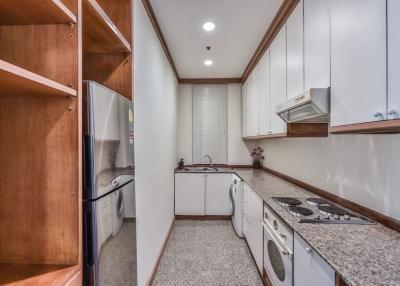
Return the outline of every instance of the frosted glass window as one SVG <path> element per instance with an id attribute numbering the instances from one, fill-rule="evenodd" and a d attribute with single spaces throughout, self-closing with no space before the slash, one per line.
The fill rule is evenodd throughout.
<path id="1" fill-rule="evenodd" d="M 211 156 L 213 163 L 227 164 L 227 86 L 220 84 L 214 85 L 193 85 L 193 164 L 208 164 L 209 160 L 203 157 L 207 155 Z"/>

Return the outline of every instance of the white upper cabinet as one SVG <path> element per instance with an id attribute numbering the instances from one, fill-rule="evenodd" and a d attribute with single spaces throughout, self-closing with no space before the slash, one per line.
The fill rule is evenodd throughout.
<path id="1" fill-rule="evenodd" d="M 248 78 L 246 82 L 246 88 L 247 108 L 247 136 L 255 136 L 256 134 L 255 126 L 254 121 L 254 107 L 255 105 L 254 100 L 255 98 L 253 94 L 253 87 L 252 89 L 253 81 L 253 74 L 251 74 Z"/>
<path id="2" fill-rule="evenodd" d="M 271 93 L 271 134 L 286 133 L 286 123 L 275 113 L 276 106 L 286 100 L 286 25 L 284 25 L 281 30 L 277 35 L 270 47 L 270 73 L 271 85 L 270 89 Z"/>
<path id="3" fill-rule="evenodd" d="M 248 122 L 247 124 L 248 116 L 248 104 L 247 89 L 248 81 L 246 81 L 242 86 L 242 128 L 242 137 L 247 137 L 248 135 Z"/>
<path id="4" fill-rule="evenodd" d="M 271 128 L 270 119 L 271 115 L 270 102 L 270 61 L 269 50 L 267 50 L 261 59 L 258 65 L 259 67 L 259 81 L 258 87 L 259 85 L 258 106 L 259 111 L 258 114 L 258 119 L 259 135 L 269 135 Z"/>
<path id="5" fill-rule="evenodd" d="M 387 13 L 388 19 L 388 119 L 399 119 L 400 115 L 400 34 L 399 30 L 400 24 L 400 0 L 388 0 L 388 9 Z"/>
<path id="6" fill-rule="evenodd" d="M 313 0 L 304 0 L 304 76 L 305 90 L 312 88 L 326 88 L 330 86 L 330 31 L 329 8 L 329 1 Z"/>
<path id="7" fill-rule="evenodd" d="M 255 136 L 259 135 L 259 119 L 258 121 L 259 115 L 259 109 L 258 105 L 259 101 L 261 85 L 261 80 L 260 67 L 261 66 L 257 65 L 254 70 L 250 78 L 251 80 L 251 96 L 252 112 L 250 116 L 251 124 L 251 136 Z"/>
<path id="8" fill-rule="evenodd" d="M 288 99 L 298 95 L 304 92 L 304 63 L 303 48 L 304 44 L 303 39 L 303 1 L 300 1 L 297 6 L 288 19 L 286 24 L 287 38 L 287 97 Z"/>
<path id="9" fill-rule="evenodd" d="M 387 113 L 386 42 L 386 0 L 331 0 L 330 4 L 331 36 L 331 126 L 336 126 L 376 121 L 386 119 Z"/>

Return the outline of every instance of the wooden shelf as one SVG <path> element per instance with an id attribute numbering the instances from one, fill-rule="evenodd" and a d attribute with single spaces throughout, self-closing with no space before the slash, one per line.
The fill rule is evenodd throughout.
<path id="1" fill-rule="evenodd" d="M 330 127 L 328 131 L 332 134 L 387 134 L 400 133 L 400 119 L 396 119 L 394 120 L 388 120 L 380 121 L 355 124 L 340 126 Z"/>
<path id="2" fill-rule="evenodd" d="M 83 0 L 83 49 L 85 53 L 131 53 L 131 46 L 123 35 L 101 7 L 95 0 Z"/>
<path id="3" fill-rule="evenodd" d="M 51 80 L 4 61 L 0 59 L 0 96 L 16 96 L 25 95 L 40 96 L 44 95 L 49 96 L 77 96 L 77 91 Z"/>
<path id="4" fill-rule="evenodd" d="M 76 265 L 72 266 L 64 265 L 54 265 L 32 264 L 3 264 L 3 262 L 0 266 L 0 285 L 11 285 L 15 286 L 20 285 L 64 285 L 74 277 L 80 270 L 80 266 Z"/>
<path id="5" fill-rule="evenodd" d="M 26 0 L 16 1 L 10 0 L 12 1 L 0 1 L 0 25 L 18 25 L 51 24 L 58 24 L 77 23 L 77 16 L 72 12 L 63 4 L 61 0 Z"/>
<path id="6" fill-rule="evenodd" d="M 287 133 L 280 133 L 268 135 L 250 136 L 246 137 L 242 137 L 242 139 L 247 141 L 252 140 L 272 139 L 279 138 L 313 138 L 328 137 L 328 123 L 288 123 L 287 126 Z"/>

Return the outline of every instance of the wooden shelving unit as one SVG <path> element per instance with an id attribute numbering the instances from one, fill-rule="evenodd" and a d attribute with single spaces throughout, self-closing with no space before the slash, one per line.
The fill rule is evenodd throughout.
<path id="1" fill-rule="evenodd" d="M 0 264 L 0 285 L 16 284 L 27 285 L 42 285 L 53 286 L 64 285 L 71 281 L 79 272 L 80 268 L 77 266 L 52 265 L 18 264 Z"/>
<path id="2" fill-rule="evenodd" d="M 0 59 L 0 96 L 22 96 L 28 94 L 35 96 L 76 96 L 78 91 L 41 76 L 4 61 Z"/>
<path id="3" fill-rule="evenodd" d="M 84 25 L 83 43 L 84 53 L 131 53 L 131 46 L 117 27 L 98 3 L 94 0 L 83 0 Z"/>
<path id="4" fill-rule="evenodd" d="M 82 213 L 82 172 L 81 168 L 82 154 L 81 104 L 82 96 L 81 80 L 82 80 L 81 22 L 82 0 L 22 0 L 20 1 L 0 1 L 0 139 L 0 163 L 2 167 L 0 173 L 1 188 L 0 197 L 0 284 L 23 285 L 82 285 L 82 241 L 81 237 Z"/>
<path id="5" fill-rule="evenodd" d="M 21 1 L 0 1 L 0 25 L 17 25 L 52 24 L 60 24 L 77 23 L 77 16 L 60 0 L 23 0 Z M 68 0 L 64 2 L 72 3 L 74 1 Z"/>
<path id="6" fill-rule="evenodd" d="M 133 85 L 132 81 L 133 67 L 131 50 L 132 44 L 132 17 L 133 5 L 132 0 L 83 0 L 83 79 L 94 81 L 124 96 L 129 99 L 133 99 Z"/>

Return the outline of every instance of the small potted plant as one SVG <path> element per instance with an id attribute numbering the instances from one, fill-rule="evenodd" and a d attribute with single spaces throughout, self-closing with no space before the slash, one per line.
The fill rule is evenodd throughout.
<path id="1" fill-rule="evenodd" d="M 265 159 L 263 155 L 262 154 L 264 150 L 262 148 L 258 147 L 256 149 L 255 147 L 251 153 L 251 155 L 253 162 L 253 167 L 259 169 L 261 168 L 263 164 L 263 160 Z"/>

